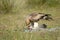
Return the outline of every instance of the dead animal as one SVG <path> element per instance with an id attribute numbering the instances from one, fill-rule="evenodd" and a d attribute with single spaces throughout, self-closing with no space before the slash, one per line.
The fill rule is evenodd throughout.
<path id="1" fill-rule="evenodd" d="M 39 28 L 47 28 L 47 25 L 45 24 L 41 24 L 43 25 L 39 25 Z"/>

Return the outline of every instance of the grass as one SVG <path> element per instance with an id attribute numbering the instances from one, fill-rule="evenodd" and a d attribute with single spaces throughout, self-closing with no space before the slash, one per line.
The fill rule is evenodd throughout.
<path id="1" fill-rule="evenodd" d="M 48 28 L 56 27 L 60 27 L 60 6 L 59 3 L 60 5 L 60 0 L 47 0 L 49 1 L 44 0 L 46 1 L 42 0 L 44 1 L 40 0 L 42 1 L 38 0 L 40 1 L 37 0 L 33 1 L 35 0 L 30 1 L 30 0 L 29 1 L 25 0 L 27 1 L 21 0 L 14 0 L 16 1 L 12 0 L 14 1 L 10 0 L 8 2 L 5 0 L 3 0 L 4 3 L 5 4 L 1 4 L 2 2 L 1 3 L 2 0 L 0 0 L 0 6 L 1 6 L 0 9 L 0 40 L 60 40 L 60 30 L 59 29 L 54 32 L 43 31 L 35 32 L 30 33 L 32 32 L 23 32 L 19 31 L 21 30 L 25 27 L 25 23 L 24 20 L 25 22 L 25 17 L 29 14 L 33 12 L 39 12 L 51 14 L 53 19 L 55 20 L 51 21 L 41 20 L 40 19 L 39 24 L 43 24 L 43 23 L 47 24 Z M 42 4 L 39 3 L 41 2 Z M 5 1 L 7 2 L 4 2 Z M 36 4 L 36 5 L 35 6 L 35 4 Z M 6 6 L 3 6 L 4 5 Z M 14 6 L 11 6 L 12 5 Z M 6 12 L 5 13 L 5 11 L 6 11 Z M 8 11 L 8 12 L 7 13 L 7 11 Z"/>
<path id="2" fill-rule="evenodd" d="M 29 32 L 22 32 L 18 30 L 17 31 L 13 31 L 9 30 L 11 31 L 0 31 L 0 40 L 60 40 L 60 31 L 58 30 L 57 30 L 54 32 L 46 32 L 42 31 L 38 32 L 31 32 L 33 33 Z"/>

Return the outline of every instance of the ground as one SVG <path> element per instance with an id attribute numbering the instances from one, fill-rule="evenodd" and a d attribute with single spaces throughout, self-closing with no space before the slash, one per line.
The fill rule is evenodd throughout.
<path id="1" fill-rule="evenodd" d="M 41 7 L 39 6 L 39 7 L 33 7 L 31 8 L 30 7 L 28 8 L 27 6 L 26 8 L 22 8 L 22 7 L 20 7 L 20 6 L 23 6 L 22 4 L 21 5 L 19 4 L 19 1 L 15 1 L 18 2 L 18 5 L 17 5 L 18 7 L 17 8 L 13 10 L 13 12 L 7 12 L 5 14 L 3 13 L 2 14 L 0 13 L 0 40 L 60 40 L 60 30 L 58 29 L 55 32 L 48 32 L 48 31 L 39 31 L 39 32 L 32 32 L 32 33 L 31 32 L 23 32 L 23 31 L 19 31 L 21 30 L 27 26 L 25 26 L 25 19 L 28 14 L 32 13 L 32 12 L 42 12 L 43 13 L 51 14 L 52 15 L 52 17 L 54 20 L 51 20 L 51 21 L 41 20 L 38 22 L 39 24 L 43 24 L 43 23 L 46 24 L 48 26 L 48 28 L 53 28 L 54 27 L 55 28 L 55 27 L 60 27 L 60 5 L 57 6 L 56 7 L 54 6 L 54 7 L 50 7 L 46 5 L 41 6 Z M 15 7 L 16 7 L 16 4 L 15 4 Z M 24 3 L 24 2 L 23 2 Z M 20 5 L 20 6 L 19 5 Z M 25 7 L 25 6 L 24 6 Z"/>

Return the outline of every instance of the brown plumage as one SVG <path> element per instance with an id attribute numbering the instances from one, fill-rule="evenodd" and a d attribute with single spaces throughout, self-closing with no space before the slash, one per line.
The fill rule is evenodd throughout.
<path id="1" fill-rule="evenodd" d="M 26 21 L 26 25 L 27 27 L 30 23 L 34 24 L 33 23 L 38 21 L 42 19 L 48 20 L 53 18 L 49 17 L 52 16 L 50 14 L 38 13 L 31 13 L 33 14 L 28 14 L 30 15 L 26 18 L 25 23 Z"/>

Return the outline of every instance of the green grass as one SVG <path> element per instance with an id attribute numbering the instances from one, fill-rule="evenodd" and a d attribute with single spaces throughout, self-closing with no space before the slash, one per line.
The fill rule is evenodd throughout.
<path id="1" fill-rule="evenodd" d="M 25 1 L 25 0 L 15 0 L 15 1 L 14 0 L 12 1 L 12 0 L 10 0 L 9 1 L 8 0 L 6 1 L 6 0 L 3 0 L 4 1 L 0 0 L 0 40 L 60 40 L 60 30 L 57 30 L 55 32 L 48 32 L 48 31 L 39 31 L 39 32 L 32 32 L 31 34 L 30 32 L 22 32 L 20 30 L 22 30 L 24 27 L 27 27 L 25 26 L 25 19 L 28 14 L 32 13 L 32 12 L 42 12 L 42 13 L 47 13 L 52 15 L 52 17 L 54 20 L 52 21 L 41 20 L 39 21 L 39 24 L 43 24 L 43 23 L 47 24 L 48 28 L 52 28 L 52 27 L 60 27 L 60 0 L 58 0 L 56 1 L 56 0 L 49 0 L 48 1 L 46 0 L 44 1 L 44 0 L 35 0 L 35 1 L 33 0 L 30 1 L 30 0 L 28 1 L 27 0 Z M 40 2 L 42 2 L 40 3 Z M 2 2 L 1 1 L 2 1 Z M 2 3 L 3 2 L 3 3 Z M 12 6 L 13 5 L 13 6 Z"/>

